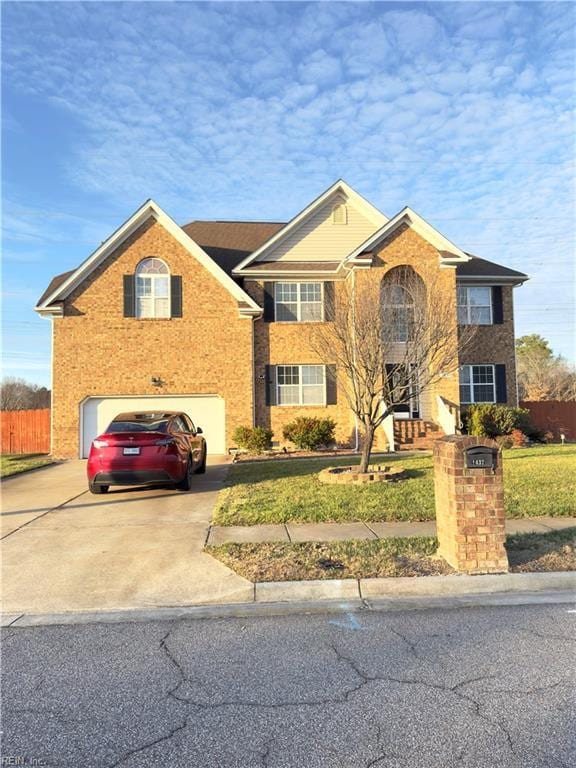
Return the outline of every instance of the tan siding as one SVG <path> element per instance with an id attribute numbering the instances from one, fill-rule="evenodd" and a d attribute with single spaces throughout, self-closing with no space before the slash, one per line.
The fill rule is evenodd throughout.
<path id="1" fill-rule="evenodd" d="M 356 208 L 348 202 L 348 224 L 336 225 L 332 223 L 332 209 L 337 202 L 346 202 L 342 196 L 336 196 L 320 209 L 279 245 L 263 255 L 263 260 L 270 261 L 286 260 L 291 261 L 328 261 L 341 260 L 368 238 L 378 227 L 368 219 Z"/>

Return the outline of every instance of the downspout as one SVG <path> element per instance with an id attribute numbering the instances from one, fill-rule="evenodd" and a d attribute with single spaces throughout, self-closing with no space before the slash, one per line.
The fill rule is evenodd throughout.
<path id="1" fill-rule="evenodd" d="M 352 331 L 353 333 L 353 355 L 354 369 L 356 366 L 356 348 L 355 325 L 355 270 L 352 268 L 352 303 L 353 325 Z M 359 453 L 359 428 L 357 415 L 354 413 L 355 429 L 355 441 L 354 452 Z"/>
<path id="2" fill-rule="evenodd" d="M 252 319 L 252 427 L 256 427 L 256 375 L 255 342 L 255 337 L 256 333 L 255 322 L 259 317 L 252 316 L 251 321 Z"/>

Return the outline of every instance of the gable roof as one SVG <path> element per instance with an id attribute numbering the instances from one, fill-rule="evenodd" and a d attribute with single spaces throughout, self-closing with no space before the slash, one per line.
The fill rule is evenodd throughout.
<path id="1" fill-rule="evenodd" d="M 379 243 L 395 231 L 399 226 L 406 224 L 412 228 L 441 252 L 442 262 L 450 264 L 468 261 L 471 257 L 449 240 L 407 205 L 348 256 L 347 263 L 359 263 L 358 258 L 367 251 L 370 251 L 377 247 Z M 360 260 L 365 264 L 365 257 Z"/>
<path id="2" fill-rule="evenodd" d="M 483 279 L 496 279 L 521 283 L 529 279 L 526 274 L 470 254 L 466 254 L 471 257 L 469 261 L 457 265 L 456 270 L 456 274 L 457 278 L 464 279 L 478 280 Z"/>
<path id="3" fill-rule="evenodd" d="M 42 296 L 35 308 L 40 314 L 50 314 L 55 310 L 49 306 L 55 302 L 63 300 L 79 285 L 111 254 L 132 234 L 151 217 L 156 220 L 230 292 L 239 303 L 240 313 L 244 315 L 257 315 L 261 313 L 261 309 L 255 301 L 179 226 L 152 200 L 148 200 L 107 239 L 76 269 L 58 276 L 52 280 L 51 284 Z"/>
<path id="4" fill-rule="evenodd" d="M 272 247 L 277 247 L 282 240 L 290 235 L 330 199 L 330 197 L 335 196 L 339 193 L 344 194 L 369 220 L 373 221 L 375 226 L 380 227 L 388 221 L 387 217 L 341 179 L 339 179 L 288 222 L 284 227 L 280 229 L 258 248 L 241 262 L 234 270 L 234 274 L 241 275 L 243 269 L 259 258 Z"/>
<path id="5" fill-rule="evenodd" d="M 208 254 L 227 274 L 231 275 L 234 268 L 285 226 L 285 222 L 231 221 L 193 221 L 181 227 L 185 232 L 208 253 Z"/>
<path id="6" fill-rule="evenodd" d="M 73 269 L 60 274 L 52 278 L 48 286 L 39 299 L 36 306 L 39 306 L 43 304 L 46 298 L 56 291 L 65 281 L 69 277 L 77 270 Z"/>

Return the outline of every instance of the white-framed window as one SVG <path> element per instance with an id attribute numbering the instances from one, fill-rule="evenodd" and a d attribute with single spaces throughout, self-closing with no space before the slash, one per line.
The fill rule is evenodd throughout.
<path id="1" fill-rule="evenodd" d="M 326 405 L 325 365 L 277 365 L 277 405 Z"/>
<path id="2" fill-rule="evenodd" d="M 310 322 L 316 322 L 323 321 L 324 317 L 323 285 L 321 282 L 309 283 L 276 282 L 275 287 L 275 321 Z"/>
<path id="3" fill-rule="evenodd" d="M 386 328 L 386 332 L 390 332 L 393 342 L 402 343 L 408 342 L 413 332 L 414 316 L 414 302 L 413 298 L 408 290 L 402 286 L 391 284 L 385 286 L 385 296 L 384 317 Z"/>
<path id="4" fill-rule="evenodd" d="M 140 262 L 136 269 L 136 316 L 140 318 L 170 318 L 170 273 L 166 264 L 158 258 L 147 258 Z"/>
<path id="5" fill-rule="evenodd" d="M 488 325 L 492 324 L 492 292 L 491 287 L 485 286 L 457 286 L 457 295 L 458 323 L 462 325 L 469 324 Z"/>
<path id="6" fill-rule="evenodd" d="M 488 364 L 480 365 L 465 365 L 460 367 L 460 373 L 459 377 L 460 387 L 460 400 L 461 404 L 468 404 L 484 402 L 495 403 L 496 399 L 495 366 Z"/>

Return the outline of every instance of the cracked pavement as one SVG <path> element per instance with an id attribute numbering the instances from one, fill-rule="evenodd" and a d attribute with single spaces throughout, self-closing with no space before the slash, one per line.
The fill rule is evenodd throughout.
<path id="1" fill-rule="evenodd" d="M 197 766 L 201 768 L 451 768 L 561 768 L 576 764 L 576 741 L 573 721 L 576 659 L 576 613 L 564 604 L 356 614 L 350 623 L 329 615 L 11 628 L 4 630 L 2 690 L 3 756 L 42 760 L 44 766 Z"/>

